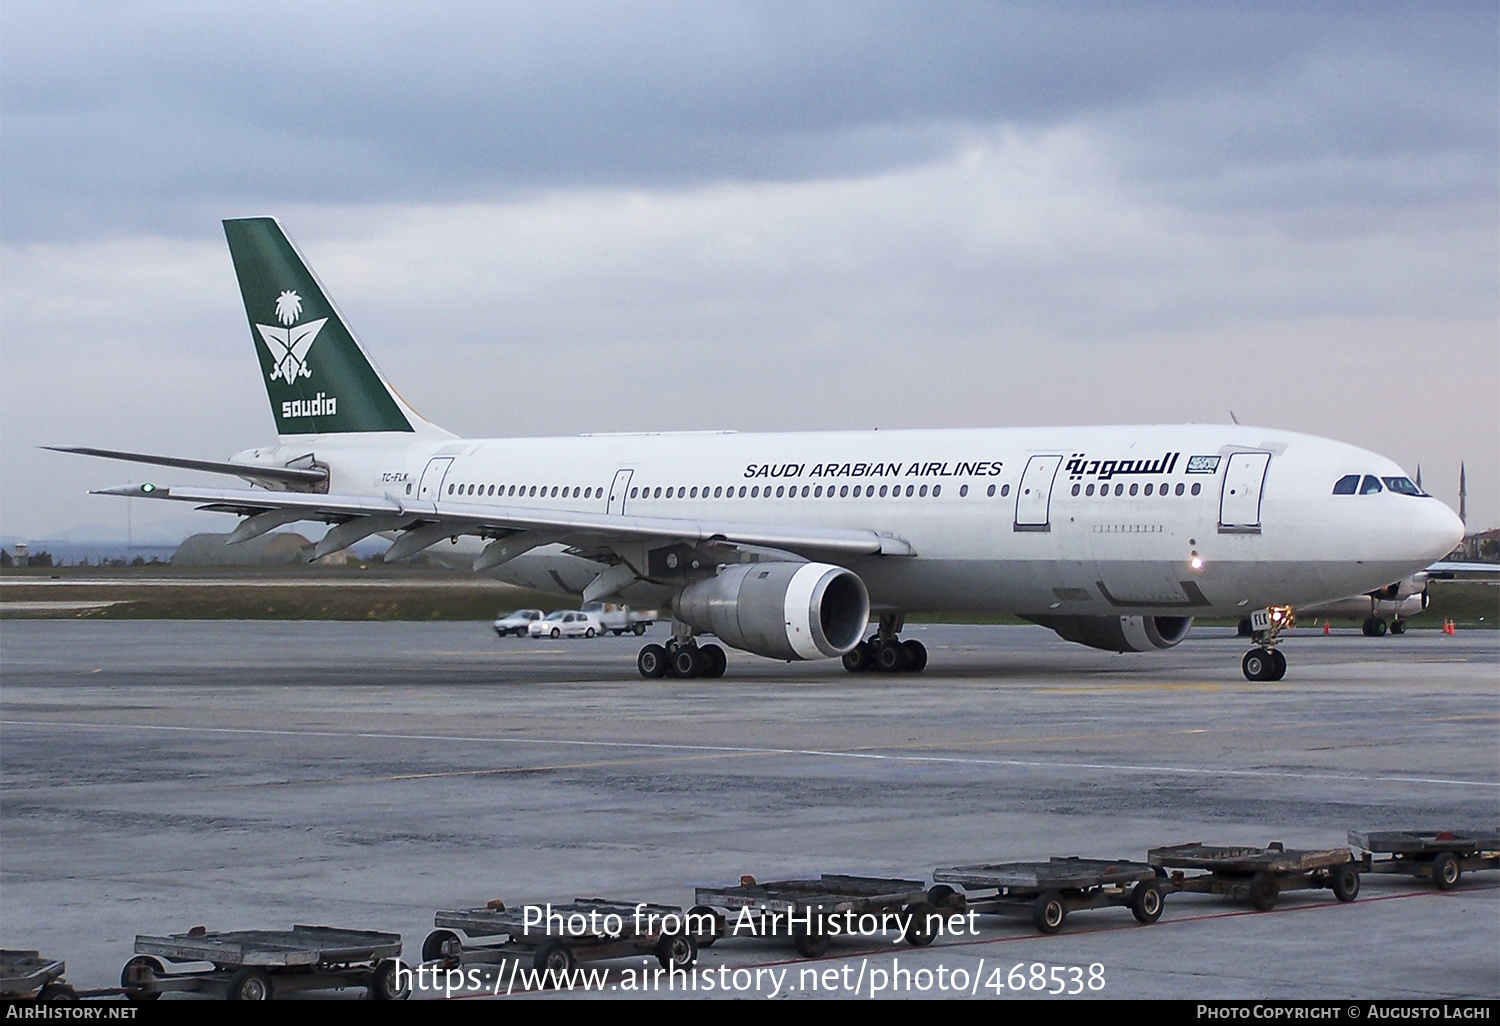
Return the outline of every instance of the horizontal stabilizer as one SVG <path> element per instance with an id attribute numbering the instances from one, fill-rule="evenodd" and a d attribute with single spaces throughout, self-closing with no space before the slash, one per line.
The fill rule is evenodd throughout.
<path id="1" fill-rule="evenodd" d="M 245 464 L 226 461 L 216 461 L 127 452 L 87 447 L 41 446 L 48 450 L 107 458 L 130 462 L 234 475 L 252 481 L 305 487 L 321 485 L 327 480 L 326 470 Z"/>

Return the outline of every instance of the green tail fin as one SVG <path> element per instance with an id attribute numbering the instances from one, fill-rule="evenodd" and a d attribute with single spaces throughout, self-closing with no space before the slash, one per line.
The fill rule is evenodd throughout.
<path id="1" fill-rule="evenodd" d="M 412 411 L 398 396 L 368 358 L 296 248 L 273 217 L 224 220 L 225 231 L 277 429 L 279 435 L 299 435 L 362 432 L 441 432 Z"/>

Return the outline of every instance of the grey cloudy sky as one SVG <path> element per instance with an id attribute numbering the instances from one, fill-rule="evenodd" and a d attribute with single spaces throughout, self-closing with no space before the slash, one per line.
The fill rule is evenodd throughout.
<path id="1" fill-rule="evenodd" d="M 1500 13 L 1494 4 L 802 3 L 302 4 L 8 3 L 0 8 L 0 533 L 31 538 L 124 525 L 119 501 L 82 495 L 140 470 L 36 451 L 38 443 L 95 443 L 221 458 L 272 433 L 218 220 L 273 213 L 298 240 L 370 349 L 414 406 L 453 431 L 486 435 L 725 427 L 743 430 L 1197 421 L 1249 421 L 1338 437 L 1395 457 L 1455 505 L 1459 460 L 1468 461 L 1471 526 L 1500 523 Z M 136 523 L 163 531 L 221 529 L 225 518 L 136 506 Z"/>

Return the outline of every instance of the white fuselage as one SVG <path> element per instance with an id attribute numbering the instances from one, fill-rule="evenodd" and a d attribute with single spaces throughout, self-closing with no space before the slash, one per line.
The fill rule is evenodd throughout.
<path id="1" fill-rule="evenodd" d="M 391 433 L 284 438 L 281 445 L 238 454 L 238 461 L 281 464 L 310 453 L 330 470 L 330 493 L 684 519 L 867 530 L 902 539 L 915 554 L 843 560 L 864 580 L 876 611 L 999 611 L 1038 615 L 1241 615 L 1248 609 L 1325 601 L 1386 586 L 1443 556 L 1462 535 L 1459 519 L 1436 498 L 1399 494 L 1333 495 L 1333 483 L 1345 474 L 1404 475 L 1389 459 L 1344 443 L 1283 431 L 1243 426 L 1170 426 L 933 430 L 765 434 L 697 433 L 435 441 Z M 550 544 L 492 570 L 502 580 L 558 594 L 579 595 L 604 567 Z M 429 550 L 440 558 L 472 560 L 480 540 L 462 538 Z M 623 593 L 631 601 L 656 602 L 663 592 L 645 583 Z"/>

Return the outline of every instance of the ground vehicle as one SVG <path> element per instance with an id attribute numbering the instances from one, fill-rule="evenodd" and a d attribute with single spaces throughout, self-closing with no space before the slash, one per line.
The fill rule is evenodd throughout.
<path id="1" fill-rule="evenodd" d="M 630 632 L 638 636 L 643 635 L 656 619 L 656 611 L 633 612 L 628 605 L 600 602 L 588 602 L 583 604 L 582 610 L 591 614 L 599 620 L 602 630 L 611 632 L 617 636 Z"/>
<path id="2" fill-rule="evenodd" d="M 528 629 L 533 622 L 540 620 L 544 617 L 544 613 L 538 609 L 520 609 L 512 612 L 495 620 L 492 627 L 501 638 L 512 634 L 518 637 L 524 636 L 528 633 Z"/>
<path id="3" fill-rule="evenodd" d="M 592 638 L 603 632 L 603 628 L 597 619 L 590 613 L 571 610 L 559 610 L 540 620 L 533 621 L 529 628 L 529 635 L 533 638 L 587 637 Z"/>

